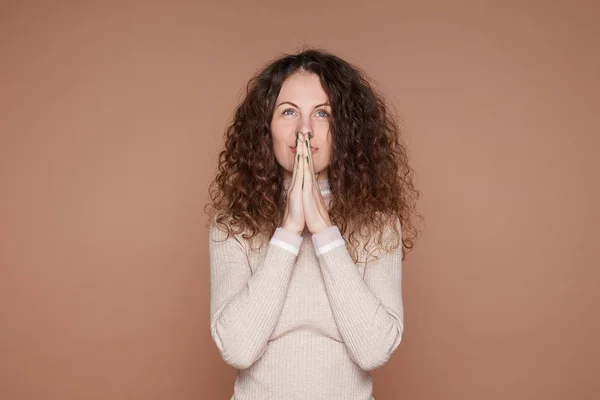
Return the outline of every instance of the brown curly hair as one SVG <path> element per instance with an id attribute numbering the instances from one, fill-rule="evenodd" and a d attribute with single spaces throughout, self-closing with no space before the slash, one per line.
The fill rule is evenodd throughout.
<path id="1" fill-rule="evenodd" d="M 407 153 L 394 109 L 374 87 L 359 68 L 326 51 L 310 49 L 294 55 L 285 55 L 271 62 L 254 76 L 247 84 L 245 97 L 236 110 L 232 122 L 226 130 L 224 149 L 219 153 L 218 173 L 209 190 L 212 203 L 208 212 L 211 223 L 223 225 L 228 234 L 242 234 L 243 239 L 259 238 L 262 245 L 282 223 L 285 207 L 283 168 L 276 162 L 270 130 L 275 101 L 286 78 L 301 69 L 317 75 L 333 109 L 330 130 L 332 138 L 331 156 L 328 179 L 332 195 L 329 212 L 332 223 L 336 225 L 349 245 L 354 261 L 358 262 L 358 246 L 361 242 L 365 250 L 371 238 L 377 237 L 373 244 L 390 251 L 403 244 L 403 258 L 413 247 L 418 231 L 411 221 L 419 194 L 413 184 L 414 170 L 409 166 Z M 396 237 L 395 244 L 383 246 L 381 238 L 386 226 L 392 227 Z"/>

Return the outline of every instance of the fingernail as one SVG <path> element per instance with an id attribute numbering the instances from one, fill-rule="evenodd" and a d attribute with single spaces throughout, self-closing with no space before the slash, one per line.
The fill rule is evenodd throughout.
<path id="1" fill-rule="evenodd" d="M 300 154 L 297 154 L 297 160 L 299 163 Z"/>
<path id="2" fill-rule="evenodd" d="M 309 158 L 310 157 L 306 156 L 307 164 L 309 162 Z"/>
<path id="3" fill-rule="evenodd" d="M 309 148 L 308 145 L 308 141 L 305 141 L 306 148 L 308 149 Z"/>
<path id="4" fill-rule="evenodd" d="M 308 132 L 308 138 L 311 139 L 311 134 L 312 133 Z"/>

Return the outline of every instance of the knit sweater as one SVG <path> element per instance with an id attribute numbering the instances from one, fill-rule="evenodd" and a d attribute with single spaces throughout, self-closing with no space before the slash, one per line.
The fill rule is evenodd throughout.
<path id="1" fill-rule="evenodd" d="M 382 251 L 378 260 L 354 263 L 337 226 L 333 226 L 313 235 L 307 229 L 300 235 L 278 227 L 268 244 L 258 249 L 250 249 L 249 244 L 241 235 L 228 235 L 213 223 L 210 227 L 209 249 L 211 278 L 211 335 L 224 361 L 239 370 L 234 385 L 234 400 L 308 400 L 335 399 L 368 400 L 372 399 L 372 381 L 369 371 L 385 364 L 401 341 L 403 330 L 403 307 L 401 285 L 402 245 L 391 253 Z M 320 181 L 318 186 L 329 209 L 330 193 L 328 181 Z M 289 189 L 290 181 L 284 181 L 285 189 Z"/>

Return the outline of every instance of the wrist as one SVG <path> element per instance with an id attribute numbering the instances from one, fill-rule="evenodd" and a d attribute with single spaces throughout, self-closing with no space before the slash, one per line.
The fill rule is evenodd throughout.
<path id="1" fill-rule="evenodd" d="M 333 226 L 333 224 L 329 223 L 320 227 L 313 232 L 310 233 L 314 234 L 318 234 L 329 228 Z"/>
<path id="2" fill-rule="evenodd" d="M 302 231 L 295 228 L 290 224 L 288 223 L 284 223 L 281 227 L 289 232 L 300 236 L 302 233 Z"/>

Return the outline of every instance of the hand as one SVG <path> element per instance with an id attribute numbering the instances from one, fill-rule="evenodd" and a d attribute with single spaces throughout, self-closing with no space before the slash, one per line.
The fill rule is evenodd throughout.
<path id="1" fill-rule="evenodd" d="M 305 148 L 304 141 L 304 136 L 299 136 L 299 131 L 296 134 L 296 154 L 294 160 L 293 174 L 291 183 L 287 195 L 286 207 L 283 220 L 283 228 L 300 235 L 303 231 L 305 226 L 305 219 L 302 201 L 302 190 L 305 167 L 304 169 L 305 160 L 303 148 Z"/>
<path id="2" fill-rule="evenodd" d="M 304 164 L 302 199 L 303 211 L 306 225 L 312 234 L 318 233 L 332 225 L 326 205 L 321 194 L 317 179 L 318 175 L 314 174 L 314 165 L 310 148 L 310 133 L 304 141 L 303 151 L 305 155 Z"/>

